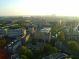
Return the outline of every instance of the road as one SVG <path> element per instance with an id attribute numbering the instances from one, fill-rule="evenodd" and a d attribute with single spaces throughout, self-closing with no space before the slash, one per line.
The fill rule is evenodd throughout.
<path id="1" fill-rule="evenodd" d="M 30 37 L 30 34 L 29 34 L 25 36 L 25 40 L 28 41 Z"/>

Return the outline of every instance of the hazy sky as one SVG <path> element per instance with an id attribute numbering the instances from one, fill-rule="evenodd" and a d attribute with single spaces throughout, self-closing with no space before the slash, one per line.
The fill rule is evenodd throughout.
<path id="1" fill-rule="evenodd" d="M 24 15 L 50 15 L 54 14 L 64 16 L 79 16 L 79 1 L 77 0 L 0 0 L 0 16 L 9 16 Z"/>

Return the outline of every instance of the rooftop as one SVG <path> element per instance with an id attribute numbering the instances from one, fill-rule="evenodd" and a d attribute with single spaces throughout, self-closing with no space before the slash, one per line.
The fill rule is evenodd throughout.
<path id="1" fill-rule="evenodd" d="M 46 27 L 48 28 L 44 28 L 39 31 L 44 32 L 49 33 L 51 29 L 50 27 Z"/>

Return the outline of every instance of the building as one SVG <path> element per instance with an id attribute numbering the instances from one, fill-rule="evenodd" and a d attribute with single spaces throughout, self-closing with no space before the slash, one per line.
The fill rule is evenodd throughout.
<path id="1" fill-rule="evenodd" d="M 78 40 L 79 38 L 79 32 L 66 32 L 65 35 L 65 39 L 72 40 Z"/>
<path id="2" fill-rule="evenodd" d="M 0 29 L 0 37 L 2 37 L 6 36 L 6 31 L 4 29 Z"/>
<path id="3" fill-rule="evenodd" d="M 76 27 L 77 26 L 73 27 L 68 27 L 64 29 L 64 31 L 65 39 L 70 40 L 78 40 L 79 38 L 79 33 L 78 26 Z"/>
<path id="4" fill-rule="evenodd" d="M 64 59 L 68 57 L 68 55 L 64 53 L 56 53 L 52 55 L 53 54 L 51 54 L 42 58 L 43 59 Z"/>
<path id="5" fill-rule="evenodd" d="M 44 28 L 39 31 L 36 31 L 33 35 L 33 39 L 36 39 L 38 41 L 49 42 L 51 39 L 51 33 L 50 32 L 51 28 Z"/>
<path id="6" fill-rule="evenodd" d="M 30 39 L 30 41 L 27 46 L 27 47 L 32 49 L 33 50 L 39 50 L 45 46 L 47 42 L 50 42 L 51 38 L 50 28 L 44 28 L 42 29 L 38 30 L 40 31 L 36 31 L 31 35 L 32 39 Z"/>
<path id="7" fill-rule="evenodd" d="M 29 24 L 31 25 L 27 26 L 27 30 L 28 34 L 31 34 L 35 32 L 36 28 L 37 27 L 33 24 Z"/>
<path id="8" fill-rule="evenodd" d="M 22 29 L 8 29 L 7 32 L 7 36 L 11 38 L 14 38 L 21 37 L 27 33 L 25 33 L 26 31 Z"/>
<path id="9" fill-rule="evenodd" d="M 9 55 L 9 59 L 19 59 L 19 50 L 20 52 L 19 48 L 23 45 L 22 44 L 21 40 L 17 40 L 19 39 L 15 40 L 12 42 L 11 42 L 5 47 L 8 51 Z"/>

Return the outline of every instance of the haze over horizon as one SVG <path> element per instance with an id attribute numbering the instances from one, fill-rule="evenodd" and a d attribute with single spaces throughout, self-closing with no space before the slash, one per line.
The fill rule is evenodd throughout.
<path id="1" fill-rule="evenodd" d="M 34 15 L 32 16 L 37 15 L 50 15 L 54 14 L 60 16 L 79 16 L 79 7 L 78 9 L 79 2 L 78 4 L 79 1 L 77 0 L 71 0 L 73 1 L 69 0 L 0 0 L 0 16 L 23 16 Z"/>

